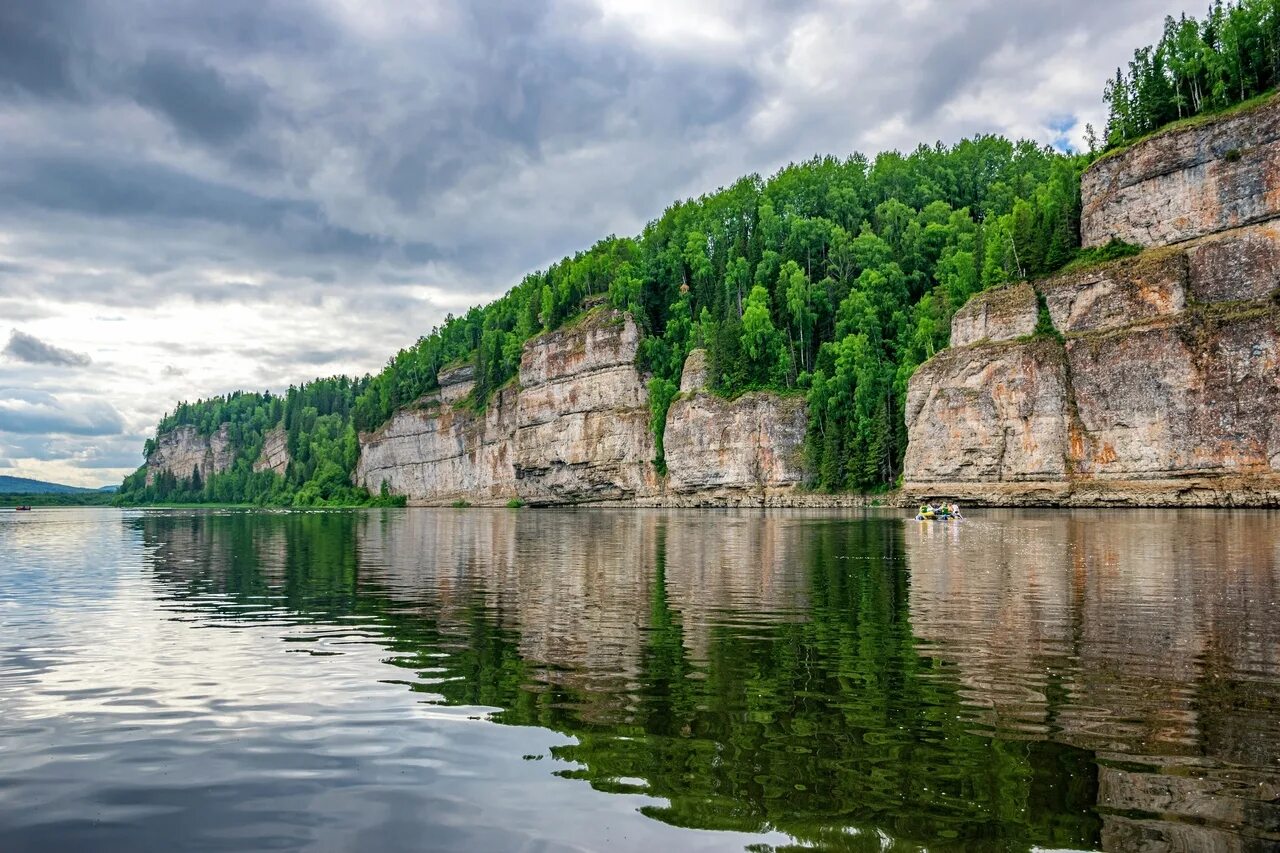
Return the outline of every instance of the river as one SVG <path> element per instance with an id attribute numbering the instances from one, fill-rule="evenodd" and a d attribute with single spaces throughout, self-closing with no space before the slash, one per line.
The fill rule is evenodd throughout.
<path id="1" fill-rule="evenodd" d="M 959 524 L 908 523 L 891 511 L 405 510 L 287 512 L 57 509 L 0 514 L 0 850 L 610 850 L 1034 850 L 1251 851 L 1280 849 L 1280 511 L 978 511 Z"/>

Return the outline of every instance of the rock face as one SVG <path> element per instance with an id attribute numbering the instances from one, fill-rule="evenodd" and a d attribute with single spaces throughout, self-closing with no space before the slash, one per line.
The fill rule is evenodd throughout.
<path id="1" fill-rule="evenodd" d="M 1280 502 L 1280 304 L 1275 297 L 1275 268 L 1259 260 L 1277 249 L 1275 228 L 1271 224 L 1232 231 L 1037 283 L 1062 340 L 1048 335 L 1028 341 L 981 342 L 948 349 L 921 367 L 910 383 L 907 414 L 910 440 L 906 463 L 906 490 L 914 496 L 939 495 L 1002 503 L 1036 503 L 1178 505 L 1273 505 Z"/>
<path id="2" fill-rule="evenodd" d="M 910 432 L 905 468 L 910 488 L 930 489 L 935 483 L 1018 483 L 1025 490 L 1050 491 L 1056 495 L 1067 474 L 1068 431 L 1067 427 L 1068 393 L 1066 360 L 1059 344 L 1048 338 L 1026 343 L 988 344 L 948 349 L 921 367 L 909 386 L 906 414 Z"/>
<path id="3" fill-rule="evenodd" d="M 254 472 L 270 471 L 280 476 L 284 476 L 291 461 L 287 441 L 287 434 L 284 429 L 278 427 L 269 431 L 264 437 L 263 446 L 258 458 L 254 463 L 253 468 Z"/>
<path id="4" fill-rule="evenodd" d="M 683 366 L 679 390 L 683 394 L 691 394 L 708 388 L 710 384 L 709 368 L 705 349 L 698 348 L 691 351 L 688 355 Z"/>
<path id="5" fill-rule="evenodd" d="M 653 491 L 657 486 L 647 387 L 634 366 L 641 333 L 629 315 L 597 308 L 573 326 L 537 337 L 524 348 L 519 371 L 520 392 L 516 402 L 515 469 L 521 497 L 531 503 L 570 503 L 631 499 Z"/>
<path id="6" fill-rule="evenodd" d="M 484 415 L 441 402 L 439 392 L 420 399 L 414 406 L 399 411 L 377 432 L 361 436 L 361 453 L 355 474 L 356 482 L 377 495 L 385 481 L 390 493 L 404 495 L 418 503 L 439 505 L 462 501 L 483 504 L 502 503 L 516 497 L 512 441 L 515 424 L 515 390 L 509 387 L 494 395 Z"/>
<path id="7" fill-rule="evenodd" d="M 805 431 L 804 401 L 756 393 L 731 402 L 693 391 L 672 405 L 664 431 L 670 477 L 664 482 L 653 463 L 656 454 L 646 380 L 634 366 L 641 335 L 631 316 L 599 306 L 565 328 L 532 339 L 524 348 L 517 382 L 494 395 L 480 415 L 467 405 L 472 379 L 465 369 L 455 368 L 440 376 L 442 388 L 398 413 L 377 432 L 362 435 L 356 482 L 376 493 L 385 481 L 390 492 L 407 496 L 414 504 L 502 504 L 516 498 L 534 505 L 625 502 L 690 503 L 719 500 L 763 502 L 789 493 L 805 480 L 802 449 Z M 685 379 L 701 388 L 705 359 L 695 351 L 685 369 Z"/>
<path id="8" fill-rule="evenodd" d="M 958 311 L 953 318 L 951 342 L 953 346 L 965 346 L 982 341 L 1004 341 L 1030 335 L 1035 331 L 1038 310 L 1036 293 L 1027 283 L 1019 283 L 986 291 L 972 299 Z"/>
<path id="9" fill-rule="evenodd" d="M 198 468 L 202 479 L 207 479 L 212 474 L 226 470 L 235 459 L 226 424 L 210 436 L 201 436 L 194 426 L 184 425 L 157 437 L 156 446 L 146 461 L 146 484 L 153 484 L 157 475 L 164 471 L 170 472 L 180 479 L 190 478 L 194 470 Z"/>
<path id="10" fill-rule="evenodd" d="M 1144 246 L 1167 245 L 1274 218 L 1280 213 L 1280 98 L 1272 98 L 1262 106 L 1196 126 L 1168 131 L 1097 162 L 1083 177 L 1082 242 L 1087 247 L 1098 246 L 1114 238 Z"/>
<path id="11" fill-rule="evenodd" d="M 1032 284 L 982 293 L 954 317 L 951 348 L 922 366 L 910 382 L 908 397 L 909 446 L 904 479 L 909 497 L 934 495 L 1000 503 L 1271 506 L 1280 504 L 1280 98 L 1258 108 L 1203 125 L 1167 132 L 1096 164 L 1083 176 L 1084 243 L 1095 246 L 1115 237 L 1152 246 L 1137 256 L 1035 282 L 1057 334 L 1019 340 L 1018 333 L 1035 326 L 1037 310 Z"/>
<path id="12" fill-rule="evenodd" d="M 729 401 L 705 392 L 679 397 L 670 408 L 664 439 L 669 476 L 668 489 L 679 495 L 696 495 L 708 503 L 735 502 L 741 497 L 770 495 L 794 490 L 805 483 L 808 473 L 803 451 L 807 422 L 806 401 L 801 397 L 780 398 L 776 395 L 753 393 Z"/>

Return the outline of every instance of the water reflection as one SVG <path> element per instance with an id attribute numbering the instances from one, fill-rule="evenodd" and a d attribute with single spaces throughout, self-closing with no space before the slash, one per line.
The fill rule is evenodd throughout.
<path id="1" fill-rule="evenodd" d="M 907 539 L 913 582 L 911 620 L 922 647 L 957 664 L 959 689 L 982 727 L 1009 736 L 1048 739 L 1093 750 L 1098 768 L 1102 843 L 1108 849 L 1241 851 L 1276 843 L 1280 822 L 1280 626 L 1274 615 L 1280 598 L 1280 543 L 1274 514 L 1185 511 L 989 514 L 990 523 L 951 531 L 909 529 Z"/>
<path id="2" fill-rule="evenodd" d="M 989 512 L 963 525 L 918 525 L 887 515 L 769 512 L 387 510 L 355 513 L 147 513 L 127 517 L 115 552 L 138 557 L 152 597 L 214 654 L 251 646 L 219 638 L 261 625 L 332 677 L 354 707 L 391 681 L 406 698 L 519 727 L 528 746 L 517 797 L 530 803 L 526 811 L 480 807 L 473 817 L 537 842 L 549 823 L 581 837 L 598 819 L 579 791 L 629 795 L 654 826 L 752 833 L 763 846 L 792 843 L 844 850 L 997 850 L 1062 849 L 1254 851 L 1280 848 L 1280 518 L 1264 513 Z M 471 738 L 428 759 L 451 773 L 505 780 L 518 756 Z M 383 715 L 359 740 L 393 746 L 425 723 Z M 671 837 L 655 834 L 622 846 L 671 846 Z M 477 849 L 474 831 L 438 846 Z M 265 670 L 279 649 L 254 647 Z M 262 681 L 258 693 L 280 692 L 284 681 Z M 347 735 L 313 726 L 329 745 Z M 715 843 L 689 832 L 676 845 Z M 418 811 L 424 826 L 435 829 L 440 815 Z M 359 658 L 374 646 L 381 664 Z"/>

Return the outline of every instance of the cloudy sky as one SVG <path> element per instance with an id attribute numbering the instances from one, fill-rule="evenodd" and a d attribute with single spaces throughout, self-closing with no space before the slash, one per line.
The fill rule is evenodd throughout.
<path id="1" fill-rule="evenodd" d="M 1080 143 L 1086 121 L 1102 125 L 1102 83 L 1136 46 L 1156 39 L 1164 15 L 1201 7 L 1160 0 L 797 0 L 478 0 L 219 0 L 0 0 L 0 473 L 94 486 L 116 481 L 139 464 L 142 441 L 172 402 L 243 388 L 278 390 L 318 375 L 372 371 L 443 318 L 509 289 L 523 275 L 610 233 L 633 234 L 671 202 L 818 153 L 873 152 L 993 131 L 1059 145 Z"/>

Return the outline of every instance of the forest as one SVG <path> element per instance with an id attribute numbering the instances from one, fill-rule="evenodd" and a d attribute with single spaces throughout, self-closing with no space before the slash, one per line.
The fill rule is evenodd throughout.
<path id="1" fill-rule="evenodd" d="M 176 472 L 163 471 L 148 485 L 145 466 L 127 477 L 116 497 L 116 504 L 129 505 L 157 503 L 245 503 L 276 506 L 373 505 L 403 505 L 403 500 L 384 495 L 372 496 L 364 489 L 351 485 L 351 477 L 360 451 L 351 416 L 353 403 L 368 385 L 369 377 L 353 380 L 343 376 L 321 379 L 290 389 L 282 396 L 268 393 L 238 392 L 192 403 L 181 403 L 157 425 L 158 436 L 184 426 L 193 427 L 200 436 L 211 436 L 225 425 L 235 457 L 229 469 L 203 479 L 198 468 L 185 477 Z M 278 427 L 284 430 L 291 462 L 284 477 L 268 471 L 253 471 L 268 431 Z M 156 447 L 156 440 L 148 439 L 143 454 L 149 457 Z"/>
<path id="2" fill-rule="evenodd" d="M 714 392 L 731 397 L 756 389 L 807 395 L 811 411 L 810 453 L 819 489 L 871 489 L 890 487 L 900 472 L 906 438 L 902 411 L 907 379 L 916 366 L 946 345 L 951 315 L 974 292 L 995 283 L 1047 273 L 1071 261 L 1078 252 L 1079 175 L 1088 158 L 1063 155 L 1036 145 L 987 135 L 946 146 L 921 147 L 906 156 L 890 151 L 875 157 L 819 158 L 786 167 L 767 180 L 751 175 L 718 192 L 671 206 L 636 238 L 611 237 L 524 280 L 501 299 L 452 319 L 395 357 L 355 402 L 355 424 L 360 431 L 378 427 L 396 409 L 435 387 L 436 371 L 452 360 L 475 359 L 478 402 L 516 375 L 524 341 L 576 315 L 585 297 L 606 293 L 612 306 L 632 312 L 644 331 L 638 367 L 651 374 L 650 389 L 659 449 L 666 408 L 676 393 L 685 356 L 695 347 L 707 348 Z"/>
<path id="3" fill-rule="evenodd" d="M 1110 109 L 1105 141 L 1107 149 L 1125 145 L 1176 121 L 1216 113 L 1270 92 L 1280 83 L 1280 0 L 1242 0 L 1233 4 L 1216 0 L 1202 21 L 1192 17 L 1166 18 L 1163 34 L 1156 44 L 1137 49 L 1127 71 L 1118 68 L 1114 79 L 1108 83 L 1103 96 Z"/>
<path id="4" fill-rule="evenodd" d="M 495 390 L 515 379 L 525 341 L 575 318 L 587 297 L 606 296 L 611 306 L 633 313 L 644 333 L 637 366 L 648 375 L 659 471 L 665 470 L 661 441 L 667 407 L 675 398 L 685 357 L 694 347 L 706 348 L 713 392 L 731 398 L 754 389 L 805 396 L 810 414 L 807 449 L 815 490 L 875 492 L 896 485 L 906 450 L 905 394 L 912 371 L 948 344 L 951 317 L 973 293 L 1004 282 L 1043 276 L 1065 267 L 1132 253 L 1139 247 L 1114 244 L 1083 253 L 1079 246 L 1080 176 L 1093 159 L 1173 121 L 1233 107 L 1273 88 L 1280 63 L 1280 0 L 1243 0 L 1212 6 L 1204 20 L 1169 18 L 1159 43 L 1136 51 L 1127 74 L 1121 69 L 1103 92 L 1110 109 L 1105 144 L 1077 154 L 989 135 L 875 156 L 819 157 L 786 166 L 767 179 L 752 174 L 708 195 L 675 203 L 634 237 L 612 236 L 521 281 L 501 298 L 447 319 L 371 377 L 316 380 L 279 396 L 239 393 L 180 406 L 160 423 L 159 433 L 188 423 L 208 435 L 227 422 L 239 451 L 233 468 L 204 482 L 172 475 L 147 486 L 143 469 L 125 480 L 120 501 L 210 501 L 306 505 L 391 500 L 350 486 L 361 431 L 377 429 L 398 409 L 437 387 L 437 371 L 449 364 L 474 361 L 477 381 L 470 404 L 481 409 Z M 285 478 L 251 471 L 266 432 L 278 424 L 286 428 L 292 462 Z"/>

